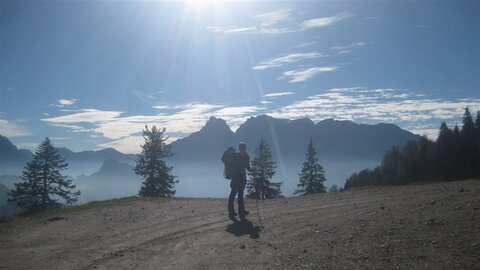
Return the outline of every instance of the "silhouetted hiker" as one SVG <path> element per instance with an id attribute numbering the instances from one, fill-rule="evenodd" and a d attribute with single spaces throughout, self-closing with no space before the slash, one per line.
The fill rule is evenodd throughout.
<path id="1" fill-rule="evenodd" d="M 234 208 L 234 200 L 236 195 L 238 194 L 237 200 L 238 206 L 239 216 L 243 221 L 248 213 L 249 212 L 245 210 L 243 197 L 246 184 L 246 170 L 251 171 L 249 155 L 246 152 L 246 144 L 242 142 L 239 145 L 239 153 L 235 153 L 234 158 L 234 164 L 232 172 L 232 179 L 230 184 L 231 190 L 228 202 L 228 206 L 229 218 L 234 219 L 236 215 Z"/>

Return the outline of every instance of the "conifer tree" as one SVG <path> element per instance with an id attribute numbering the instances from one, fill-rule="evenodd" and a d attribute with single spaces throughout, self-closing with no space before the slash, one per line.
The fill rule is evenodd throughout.
<path id="1" fill-rule="evenodd" d="M 19 207 L 23 208 L 30 212 L 35 212 L 61 206 L 64 201 L 67 204 L 71 204 L 77 201 L 81 191 L 72 191 L 76 187 L 72 179 L 68 176 L 61 175 L 61 172 L 67 168 L 68 164 L 60 156 L 48 137 L 38 146 L 34 155 L 33 160 L 27 163 L 22 174 L 23 182 L 15 183 L 15 189 L 10 192 L 10 201 L 15 201 Z"/>
<path id="2" fill-rule="evenodd" d="M 303 164 L 302 172 L 299 175 L 299 182 L 297 185 L 298 189 L 294 193 L 296 194 L 305 195 L 317 193 L 322 193 L 327 191 L 324 185 L 324 181 L 326 181 L 325 174 L 323 167 L 318 163 L 317 153 L 315 149 L 314 145 L 311 138 L 307 148 L 306 160 Z"/>
<path id="3" fill-rule="evenodd" d="M 477 112 L 475 123 L 475 127 L 478 129 L 476 130 L 480 130 L 480 111 L 477 111 Z"/>
<path id="4" fill-rule="evenodd" d="M 477 133 L 473 119 L 468 107 L 466 107 L 464 115 L 462 121 L 463 125 L 460 134 L 460 149 L 462 153 L 460 157 L 461 167 L 460 167 L 463 173 L 462 178 L 474 177 L 477 170 L 476 166 L 478 165 L 479 156 L 477 144 L 478 141 L 476 137 Z"/>
<path id="5" fill-rule="evenodd" d="M 250 178 L 247 184 L 248 198 L 267 199 L 281 197 L 281 188 L 282 182 L 276 183 L 271 182 L 272 176 L 275 174 L 276 164 L 272 159 L 272 155 L 267 142 L 261 137 L 260 145 L 255 149 L 255 156 L 251 163 L 252 171 L 248 173 Z"/>
<path id="6" fill-rule="evenodd" d="M 168 139 L 165 135 L 166 128 L 158 129 L 155 125 L 150 129 L 146 125 L 143 134 L 143 138 L 145 139 L 145 143 L 141 146 L 142 152 L 138 157 L 137 163 L 134 169 L 135 173 L 143 177 L 144 180 L 138 195 L 145 197 L 172 197 L 175 193 L 174 185 L 179 181 L 171 174 L 173 167 L 167 167 L 165 159 L 174 156 L 170 146 L 164 142 Z"/>

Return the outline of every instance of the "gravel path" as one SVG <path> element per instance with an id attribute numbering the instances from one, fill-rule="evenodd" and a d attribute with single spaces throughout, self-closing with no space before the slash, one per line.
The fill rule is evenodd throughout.
<path id="1" fill-rule="evenodd" d="M 339 193 L 261 201 L 259 207 L 264 228 L 260 228 L 254 200 L 246 200 L 250 222 L 231 222 L 226 216 L 226 199 L 177 199 L 133 200 L 115 205 L 107 205 L 55 215 L 18 218 L 2 226 L 0 233 L 0 269 L 480 269 L 480 180 L 445 182 L 394 187 L 370 187 Z"/>

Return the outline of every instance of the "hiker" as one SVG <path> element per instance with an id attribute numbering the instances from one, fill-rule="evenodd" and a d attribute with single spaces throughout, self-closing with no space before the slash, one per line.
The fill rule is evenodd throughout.
<path id="1" fill-rule="evenodd" d="M 234 209 L 234 200 L 236 195 L 238 194 L 237 200 L 238 206 L 238 214 L 243 221 L 248 213 L 249 212 L 245 210 L 243 197 L 246 184 L 246 170 L 251 171 L 250 162 L 249 156 L 246 151 L 246 144 L 242 142 L 239 145 L 239 152 L 234 154 L 232 173 L 232 177 L 230 185 L 231 189 L 228 202 L 228 210 L 230 219 L 234 219 L 237 214 Z"/>

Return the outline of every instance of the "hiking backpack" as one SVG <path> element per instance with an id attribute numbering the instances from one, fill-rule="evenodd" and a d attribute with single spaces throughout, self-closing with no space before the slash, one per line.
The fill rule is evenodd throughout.
<path id="1" fill-rule="evenodd" d="M 234 167 L 235 151 L 233 147 L 230 147 L 226 150 L 225 150 L 223 154 L 221 159 L 224 164 L 224 178 L 228 179 L 232 179 L 234 171 Z"/>

